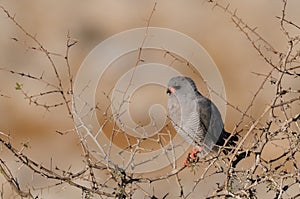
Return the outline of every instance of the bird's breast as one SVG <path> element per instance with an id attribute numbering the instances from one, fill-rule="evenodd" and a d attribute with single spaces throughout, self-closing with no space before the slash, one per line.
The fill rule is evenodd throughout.
<path id="1" fill-rule="evenodd" d="M 193 145 L 200 145 L 203 139 L 204 135 L 204 133 L 201 128 L 200 121 L 200 112 L 198 111 L 197 104 L 195 101 L 191 100 L 188 101 L 183 99 L 177 100 L 179 99 L 174 96 L 173 97 L 169 97 L 168 104 L 168 109 L 170 118 L 173 125 L 176 131 L 189 143 Z"/>

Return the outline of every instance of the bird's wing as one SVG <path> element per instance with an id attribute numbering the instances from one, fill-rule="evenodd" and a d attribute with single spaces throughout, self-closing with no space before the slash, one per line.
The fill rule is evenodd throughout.
<path id="1" fill-rule="evenodd" d="M 200 126 L 205 129 L 205 133 L 204 144 L 207 148 L 208 150 L 212 149 L 218 140 L 223 131 L 223 123 L 220 112 L 219 112 L 217 108 L 213 102 L 207 98 L 201 95 L 198 95 L 197 99 L 198 103 L 198 110 L 200 114 Z"/>

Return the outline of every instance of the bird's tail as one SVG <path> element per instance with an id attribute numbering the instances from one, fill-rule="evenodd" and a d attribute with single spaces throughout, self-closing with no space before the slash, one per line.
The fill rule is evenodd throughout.
<path id="1" fill-rule="evenodd" d="M 232 135 L 231 137 L 231 133 L 226 132 L 223 128 L 223 131 L 216 144 L 216 145 L 220 147 L 224 147 L 223 153 L 224 152 L 226 154 L 230 152 L 237 144 L 237 142 L 239 139 L 240 138 L 236 135 Z M 224 145 L 227 140 L 227 142 L 225 146 Z"/>

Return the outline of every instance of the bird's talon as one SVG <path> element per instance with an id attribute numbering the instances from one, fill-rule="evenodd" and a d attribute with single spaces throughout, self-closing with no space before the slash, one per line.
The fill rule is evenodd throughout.
<path id="1" fill-rule="evenodd" d="M 183 163 L 184 163 L 184 166 L 189 167 L 189 164 L 188 159 L 185 159 Z"/>
<path id="2" fill-rule="evenodd" d="M 193 163 L 194 164 L 197 163 L 199 159 L 197 155 L 197 154 L 201 152 L 202 148 L 198 149 L 193 149 L 189 152 L 187 157 L 184 161 L 184 166 L 191 167 Z"/>
<path id="3" fill-rule="evenodd" d="M 197 156 L 196 155 L 201 151 L 197 149 L 193 149 L 190 153 L 189 155 L 192 160 L 195 160 Z"/>

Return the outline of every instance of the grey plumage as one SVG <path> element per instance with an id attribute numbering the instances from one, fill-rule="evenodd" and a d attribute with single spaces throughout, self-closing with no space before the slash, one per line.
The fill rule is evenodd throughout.
<path id="1" fill-rule="evenodd" d="M 204 96 L 198 91 L 196 86 L 194 82 L 191 78 L 180 76 L 171 78 L 168 84 L 167 94 L 169 94 L 168 105 L 168 109 L 170 118 L 173 125 L 175 129 L 186 141 L 194 146 L 199 146 L 203 148 L 200 155 L 204 155 L 210 151 L 215 145 L 223 145 L 225 140 L 231 135 L 225 131 L 223 127 L 223 122 L 219 111 L 213 102 L 209 99 Z M 238 137 L 233 137 L 234 142 Z"/>

